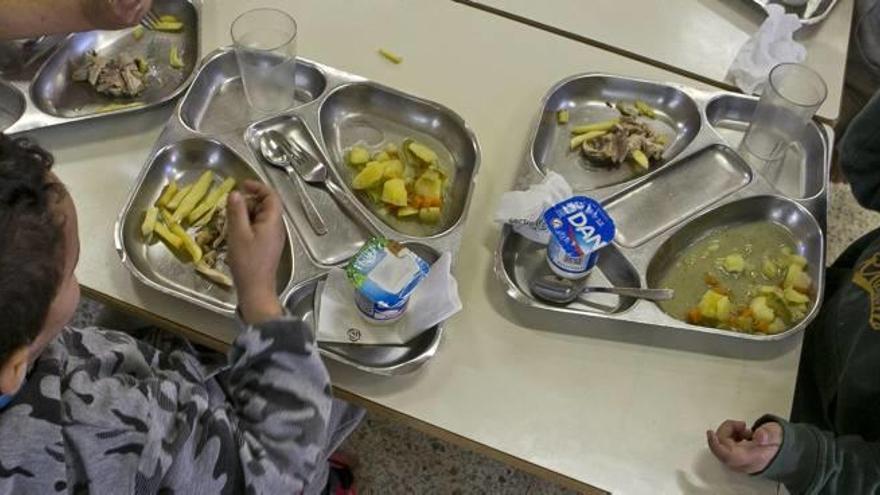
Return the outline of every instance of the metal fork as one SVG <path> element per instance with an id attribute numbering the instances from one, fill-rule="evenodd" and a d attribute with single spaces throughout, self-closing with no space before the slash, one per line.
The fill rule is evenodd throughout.
<path id="1" fill-rule="evenodd" d="M 292 163 L 303 180 L 310 184 L 324 186 L 337 202 L 341 206 L 363 227 L 372 235 L 379 237 L 383 235 L 372 223 L 358 208 L 355 202 L 329 174 L 327 165 L 311 153 L 303 149 L 301 145 L 294 140 L 289 140 L 293 157 Z"/>
<path id="2" fill-rule="evenodd" d="M 149 30 L 155 30 L 155 26 L 161 22 L 159 17 L 152 8 L 140 19 L 140 25 Z"/>

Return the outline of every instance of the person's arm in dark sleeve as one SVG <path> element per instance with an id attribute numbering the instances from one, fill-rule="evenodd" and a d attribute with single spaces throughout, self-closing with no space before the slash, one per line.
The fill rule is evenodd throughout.
<path id="1" fill-rule="evenodd" d="M 0 40 L 11 40 L 36 37 L 42 35 L 61 34 L 98 29 L 118 29 L 136 24 L 149 9 L 153 2 L 149 0 L 0 0 Z"/>
<path id="2" fill-rule="evenodd" d="M 880 93 L 877 93 L 857 116 L 853 120 L 841 141 L 839 149 L 839 158 L 844 174 L 851 185 L 853 194 L 862 206 L 871 210 L 880 211 Z"/>
<path id="3" fill-rule="evenodd" d="M 866 441 L 857 436 L 837 436 L 808 424 L 788 422 L 780 418 L 769 415 L 758 420 L 752 429 L 768 422 L 777 422 L 783 428 L 783 439 L 779 452 L 770 464 L 759 476 L 783 483 L 792 494 L 849 494 L 872 493 L 880 491 L 880 444 Z"/>
<path id="4" fill-rule="evenodd" d="M 256 493 L 298 493 L 310 482 L 319 465 L 327 440 L 332 398 L 329 375 L 320 356 L 314 337 L 308 327 L 299 320 L 290 316 L 257 325 L 241 334 L 236 340 L 230 354 L 231 367 L 226 379 L 227 391 L 233 409 L 236 426 L 242 443 L 238 446 L 246 487 Z"/>

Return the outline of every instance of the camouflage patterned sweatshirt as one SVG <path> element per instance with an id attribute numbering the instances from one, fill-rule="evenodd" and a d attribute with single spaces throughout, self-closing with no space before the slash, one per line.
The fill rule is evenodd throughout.
<path id="1" fill-rule="evenodd" d="M 66 329 L 38 358 L 20 391 L 0 413 L 0 494 L 49 493 L 143 494 L 156 492 L 194 494 L 253 493 L 289 494 L 310 493 L 323 489 L 323 480 L 314 479 L 323 472 L 331 436 L 332 408 L 346 404 L 332 399 L 329 378 L 310 333 L 298 320 L 282 319 L 243 330 L 230 351 L 229 364 L 219 372 L 210 372 L 194 355 L 181 349 L 165 353 L 127 334 L 99 329 Z"/>

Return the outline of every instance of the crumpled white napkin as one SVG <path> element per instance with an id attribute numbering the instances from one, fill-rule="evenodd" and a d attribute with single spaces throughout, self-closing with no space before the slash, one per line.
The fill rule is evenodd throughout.
<path id="1" fill-rule="evenodd" d="M 753 36 L 744 44 L 735 58 L 729 70 L 729 74 L 739 88 L 748 94 L 755 94 L 760 93 L 773 67 L 781 63 L 800 63 L 806 59 L 807 52 L 805 46 L 793 40 L 793 35 L 802 26 L 799 18 L 793 14 L 786 14 L 784 8 L 777 4 L 772 4 L 767 7 L 768 17 Z"/>
<path id="2" fill-rule="evenodd" d="M 573 189 L 563 176 L 551 170 L 541 183 L 531 185 L 527 191 L 512 191 L 502 194 L 495 212 L 494 222 L 501 224 L 510 224 L 516 232 L 534 242 L 545 244 L 549 243 L 550 234 L 543 222 L 543 214 L 549 208 L 573 196 Z"/>
<path id="3" fill-rule="evenodd" d="M 371 345 L 402 345 L 430 328 L 454 315 L 462 309 L 457 282 L 451 273 L 451 254 L 445 253 L 432 265 L 428 274 L 412 294 L 408 307 L 401 319 L 389 325 L 372 325 L 362 316 L 355 304 L 355 290 L 342 268 L 333 268 L 329 273 L 318 296 L 317 315 L 317 340 L 324 342 Z"/>

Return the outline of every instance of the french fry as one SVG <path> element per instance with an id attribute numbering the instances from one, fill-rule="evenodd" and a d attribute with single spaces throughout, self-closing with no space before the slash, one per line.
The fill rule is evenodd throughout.
<path id="1" fill-rule="evenodd" d="M 198 263 L 202 257 L 202 250 L 198 245 L 180 225 L 179 223 L 173 223 L 169 226 L 171 233 L 181 239 L 183 247 L 190 255 L 194 263 Z"/>
<path id="2" fill-rule="evenodd" d="M 200 261 L 200 262 L 195 263 L 195 270 L 199 273 L 207 278 L 211 281 L 226 287 L 231 287 L 233 284 L 231 279 L 226 274 L 215 269 Z"/>
<path id="3" fill-rule="evenodd" d="M 173 45 L 170 49 L 169 54 L 169 65 L 173 68 L 178 69 L 183 68 L 185 64 L 180 56 L 179 50 L 177 46 Z"/>
<path id="4" fill-rule="evenodd" d="M 649 169 L 650 165 L 650 162 L 647 156 L 640 150 L 634 150 L 631 152 L 631 156 L 634 162 L 640 167 L 645 170 Z"/>
<path id="5" fill-rule="evenodd" d="M 150 206 L 147 210 L 145 214 L 145 218 L 143 223 L 141 227 L 142 234 L 145 239 L 149 242 L 151 238 L 156 225 L 159 212 L 158 208 L 154 206 Z"/>
<path id="6" fill-rule="evenodd" d="M 200 229 L 205 226 L 210 222 L 214 215 L 217 209 L 216 205 L 210 209 L 207 213 L 203 215 L 194 223 L 193 222 L 191 226 L 195 228 Z"/>
<path id="7" fill-rule="evenodd" d="M 161 209 L 160 212 L 160 216 L 162 220 L 169 228 L 172 223 L 176 223 L 173 219 L 173 213 L 166 209 Z"/>
<path id="8" fill-rule="evenodd" d="M 570 140 L 570 149 L 575 150 L 585 142 L 590 141 L 597 138 L 607 134 L 607 131 L 593 131 L 583 134 L 577 135 Z"/>
<path id="9" fill-rule="evenodd" d="M 162 207 L 166 207 L 170 201 L 174 198 L 179 189 L 179 187 L 175 179 L 170 182 L 170 183 L 165 186 L 162 193 L 156 203 L 157 206 Z"/>
<path id="10" fill-rule="evenodd" d="M 378 53 L 387 60 L 396 65 L 403 62 L 403 58 L 396 54 L 385 49 L 378 49 Z"/>
<path id="11" fill-rule="evenodd" d="M 564 125 L 568 123 L 570 118 L 570 114 L 568 110 L 563 109 L 557 111 L 557 123 L 560 125 Z"/>
<path id="12" fill-rule="evenodd" d="M 95 113 L 106 113 L 140 107 L 145 104 L 142 102 L 135 102 L 123 103 L 115 102 L 99 106 L 95 111 Z"/>
<path id="13" fill-rule="evenodd" d="M 217 187 L 210 191 L 198 206 L 191 211 L 187 217 L 187 220 L 191 223 L 193 223 L 215 207 L 219 199 L 230 192 L 235 187 L 236 181 L 232 177 L 226 179 Z"/>
<path id="14" fill-rule="evenodd" d="M 179 249 L 183 242 L 180 238 L 171 232 L 164 224 L 157 222 L 154 228 L 154 232 L 167 244 L 174 249 Z"/>
<path id="15" fill-rule="evenodd" d="M 212 208 L 192 225 L 195 228 L 199 229 L 203 227 L 209 223 L 212 219 L 216 212 L 220 208 L 224 208 L 226 205 L 228 197 L 228 193 L 222 196 Z"/>
<path id="16" fill-rule="evenodd" d="M 183 200 L 189 193 L 193 186 L 194 185 L 190 184 L 178 190 L 166 206 L 169 210 L 173 211 L 177 209 Z"/>
<path id="17" fill-rule="evenodd" d="M 154 23 L 152 27 L 155 31 L 168 32 L 177 32 L 182 30 L 184 26 L 182 22 L 166 21 L 159 21 L 161 22 Z"/>
<path id="18" fill-rule="evenodd" d="M 211 185 L 213 178 L 213 174 L 210 170 L 203 173 L 180 203 L 174 211 L 173 219 L 174 223 L 180 223 L 196 206 L 204 197 L 207 193 Z"/>
<path id="19" fill-rule="evenodd" d="M 610 120 L 596 123 L 592 124 L 582 125 L 574 127 L 571 132 L 576 135 L 583 134 L 596 131 L 608 131 L 610 130 L 619 123 L 619 119 L 615 119 Z"/>
<path id="20" fill-rule="evenodd" d="M 638 99 L 635 103 L 635 107 L 639 110 L 640 114 L 651 119 L 656 119 L 656 112 L 654 108 L 649 105 L 645 102 Z"/>

